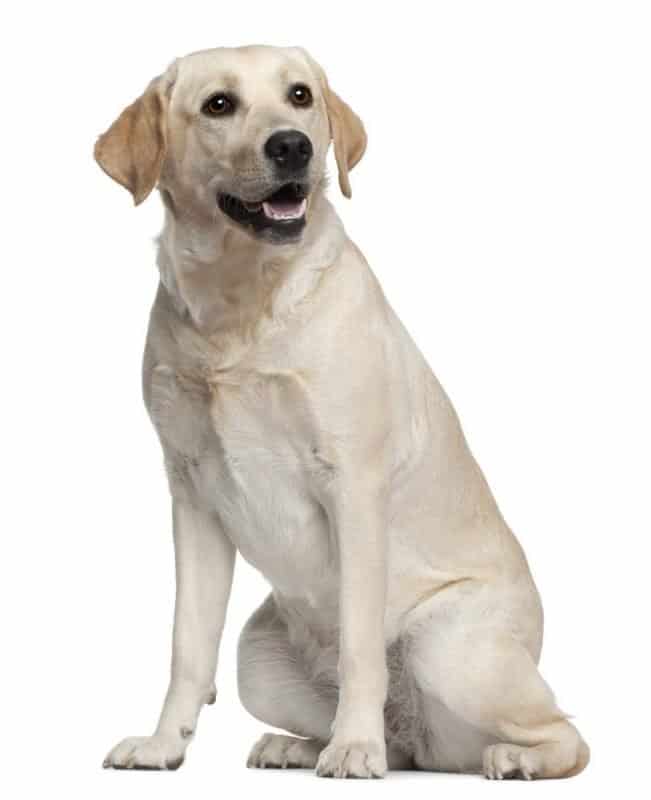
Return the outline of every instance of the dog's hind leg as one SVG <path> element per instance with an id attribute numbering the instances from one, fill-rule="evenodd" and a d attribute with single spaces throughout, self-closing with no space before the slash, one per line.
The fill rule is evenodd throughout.
<path id="1" fill-rule="evenodd" d="M 271 594 L 260 608 L 254 613 L 245 626 L 240 637 L 238 649 L 238 685 L 240 698 L 244 706 L 253 716 L 271 726 L 289 731 L 302 739 L 267 733 L 253 746 L 247 765 L 254 767 L 314 767 L 320 752 L 330 737 L 330 729 L 336 710 L 337 695 L 334 687 L 318 686 L 308 673 L 301 656 L 291 645 L 286 625 L 278 613 Z"/>
<path id="2" fill-rule="evenodd" d="M 554 778 L 569 777 L 580 772 L 589 762 L 589 750 L 577 730 L 557 707 L 551 691 L 540 675 L 533 657 L 523 643 L 510 632 L 492 629 L 489 622 L 479 626 L 458 619 L 437 625 L 433 620 L 413 640 L 409 666 L 423 695 L 423 704 L 431 739 L 429 750 L 430 763 L 420 763 L 425 768 L 454 771 L 482 771 L 488 779 L 517 778 Z"/>

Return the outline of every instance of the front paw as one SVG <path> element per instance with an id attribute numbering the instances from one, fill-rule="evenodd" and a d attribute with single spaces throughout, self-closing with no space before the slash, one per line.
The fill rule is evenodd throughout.
<path id="1" fill-rule="evenodd" d="M 183 739 L 161 734 L 156 734 L 149 737 L 132 737 L 124 739 L 110 751 L 103 763 L 103 768 L 147 770 L 175 770 L 183 763 L 186 745 Z"/>
<path id="2" fill-rule="evenodd" d="M 341 743 L 333 741 L 320 754 L 316 768 L 316 775 L 323 777 L 348 778 L 383 778 L 387 770 L 385 742 L 364 741 Z"/>

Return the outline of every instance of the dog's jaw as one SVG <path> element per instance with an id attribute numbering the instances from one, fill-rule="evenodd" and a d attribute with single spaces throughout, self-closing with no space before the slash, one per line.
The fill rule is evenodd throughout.
<path id="1" fill-rule="evenodd" d="M 310 189 L 309 184 L 297 181 L 292 181 L 283 184 L 258 199 L 248 200 L 226 192 L 219 192 L 217 196 L 217 204 L 222 213 L 231 221 L 255 237 L 276 244 L 285 244 L 295 242 L 300 239 L 307 222 L 307 212 Z"/>

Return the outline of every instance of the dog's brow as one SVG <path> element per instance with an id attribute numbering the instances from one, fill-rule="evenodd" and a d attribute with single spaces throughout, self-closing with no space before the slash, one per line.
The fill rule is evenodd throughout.
<path id="1" fill-rule="evenodd" d="M 232 72 L 224 72 L 221 76 L 221 80 L 225 88 L 230 89 L 234 89 L 238 87 L 240 82 L 239 78 L 236 73 Z"/>
<path id="2" fill-rule="evenodd" d="M 221 89 L 231 91 L 236 90 L 240 84 L 240 80 L 236 73 L 228 71 L 216 72 L 206 84 L 206 91 L 213 91 Z"/>
<path id="3" fill-rule="evenodd" d="M 279 76 L 282 82 L 286 84 L 305 83 L 312 83 L 311 76 L 305 74 L 305 71 L 295 66 L 288 66 L 282 68 L 279 73 Z"/>
<path id="4" fill-rule="evenodd" d="M 218 92 L 223 91 L 237 94 L 240 85 L 240 81 L 237 75 L 232 72 L 218 72 L 216 71 L 192 91 L 192 98 L 193 102 L 203 102 L 212 95 Z"/>

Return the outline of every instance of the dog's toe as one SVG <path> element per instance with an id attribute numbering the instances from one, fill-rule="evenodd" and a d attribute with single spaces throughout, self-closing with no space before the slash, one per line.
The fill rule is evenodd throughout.
<path id="1" fill-rule="evenodd" d="M 103 768 L 145 770 L 176 770 L 183 763 L 186 744 L 181 737 L 177 738 L 159 734 L 149 737 L 130 737 L 123 740 L 110 751 L 103 763 Z"/>
<path id="2" fill-rule="evenodd" d="M 493 780 L 500 780 L 508 778 L 520 778 L 526 780 L 530 780 L 538 775 L 541 770 L 540 756 L 534 749 L 506 743 L 500 743 L 486 747 L 483 757 L 483 771 L 486 778 Z"/>
<path id="3" fill-rule="evenodd" d="M 382 778 L 386 773 L 387 768 L 384 744 L 380 745 L 373 742 L 357 742 L 346 744 L 331 743 L 321 752 L 316 769 L 317 775 L 324 777 L 347 778 Z"/>
<path id="4" fill-rule="evenodd" d="M 247 761 L 247 766 L 251 768 L 302 768 L 313 769 L 316 765 L 323 744 L 311 739 L 301 739 L 289 736 L 268 733 L 263 735 L 253 747 Z"/>

